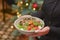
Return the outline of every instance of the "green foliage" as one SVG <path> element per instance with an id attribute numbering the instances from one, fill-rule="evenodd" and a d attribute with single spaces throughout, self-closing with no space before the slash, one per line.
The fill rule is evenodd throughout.
<path id="1" fill-rule="evenodd" d="M 15 30 L 10 34 L 16 37 L 17 36 L 18 36 L 22 34 L 17 30 Z"/>
<path id="2" fill-rule="evenodd" d="M 38 12 L 36 11 L 40 10 L 40 6 L 42 5 L 43 1 L 43 0 L 15 0 L 16 5 L 19 1 L 21 2 L 22 1 L 23 3 L 21 7 L 13 4 L 12 7 L 13 10 L 18 10 L 18 12 L 19 12 L 23 15 L 33 13 Z M 37 10 L 33 10 L 33 6 L 32 8 L 33 3 L 34 3 L 38 4 L 38 8 L 35 9 Z M 26 3 L 28 3 L 28 6 L 26 6 Z M 22 6 L 23 9 L 21 9 Z"/>
<path id="3" fill-rule="evenodd" d="M 17 18 L 17 16 L 13 16 L 10 20 L 10 22 L 14 22 Z"/>

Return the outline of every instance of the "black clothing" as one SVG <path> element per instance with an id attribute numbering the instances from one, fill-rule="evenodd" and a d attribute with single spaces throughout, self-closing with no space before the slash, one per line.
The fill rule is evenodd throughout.
<path id="1" fill-rule="evenodd" d="M 38 17 L 44 20 L 45 24 L 45 26 L 50 26 L 50 32 L 46 35 L 41 37 L 40 40 L 60 40 L 60 0 L 44 0 L 44 2 L 42 6 L 42 10 L 40 12 L 34 13 L 31 15 L 34 16 Z"/>

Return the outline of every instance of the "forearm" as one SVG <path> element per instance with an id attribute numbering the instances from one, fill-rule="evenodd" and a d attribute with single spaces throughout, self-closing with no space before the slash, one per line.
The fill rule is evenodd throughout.
<path id="1" fill-rule="evenodd" d="M 50 27 L 50 31 L 60 35 L 60 27 Z"/>
<path id="2" fill-rule="evenodd" d="M 49 33 L 47 34 L 51 36 L 56 36 L 60 37 L 60 27 L 51 26 L 50 29 Z"/>

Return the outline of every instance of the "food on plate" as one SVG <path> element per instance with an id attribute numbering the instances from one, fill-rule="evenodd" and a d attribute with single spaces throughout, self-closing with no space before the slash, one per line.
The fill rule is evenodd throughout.
<path id="1" fill-rule="evenodd" d="M 21 30 L 33 31 L 38 30 L 42 28 L 44 24 L 43 24 L 42 20 L 37 19 L 34 17 L 23 17 L 25 18 L 21 19 L 17 25 L 17 27 Z"/>

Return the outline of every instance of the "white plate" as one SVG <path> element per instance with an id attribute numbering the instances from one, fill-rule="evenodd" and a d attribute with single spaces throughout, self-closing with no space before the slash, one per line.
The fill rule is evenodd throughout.
<path id="1" fill-rule="evenodd" d="M 40 20 L 42 23 L 43 24 L 42 29 L 44 26 L 45 25 L 43 20 L 39 18 L 28 15 L 23 15 L 25 16 L 20 16 L 14 23 L 15 28 L 21 33 L 24 34 L 28 34 L 36 32 L 40 31 L 39 30 L 35 31 L 32 31 L 22 30 L 16 26 L 18 25 L 16 24 L 20 24 L 18 23 L 24 18 L 31 18 L 32 17 L 37 19 L 35 20 Z"/>

